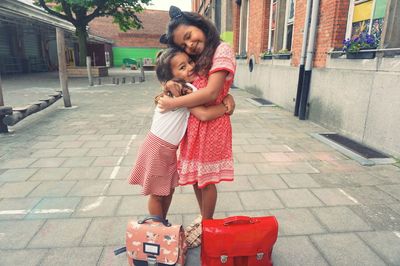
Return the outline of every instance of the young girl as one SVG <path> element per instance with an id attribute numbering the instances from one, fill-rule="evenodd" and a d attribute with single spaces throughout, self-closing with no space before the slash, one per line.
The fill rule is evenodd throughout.
<path id="1" fill-rule="evenodd" d="M 178 184 L 178 178 L 176 156 L 177 148 L 186 130 L 189 113 L 188 108 L 182 108 L 172 111 L 162 113 L 159 108 L 155 108 L 152 124 L 149 132 L 139 150 L 136 163 L 131 172 L 129 183 L 141 185 L 143 195 L 150 195 L 148 203 L 149 214 L 158 216 L 165 219 L 171 202 L 174 189 Z M 194 90 L 198 90 L 188 82 L 194 82 L 195 76 L 193 72 L 194 64 L 187 54 L 175 48 L 169 48 L 160 54 L 157 59 L 156 70 L 157 77 L 162 84 L 172 79 L 184 81 Z M 199 119 L 203 121 L 214 119 L 225 114 L 227 108 L 224 104 L 221 104 L 210 107 L 199 106 L 191 109 L 189 111 Z M 177 97 L 190 91 L 185 85 L 181 92 L 176 91 L 172 94 Z M 227 98 L 226 101 L 233 101 L 232 98 Z M 229 106 L 232 102 L 226 104 Z"/>
<path id="2" fill-rule="evenodd" d="M 214 25 L 197 13 L 189 12 L 181 12 L 177 7 L 171 6 L 170 11 L 170 20 L 167 33 L 161 38 L 162 42 L 181 49 L 191 56 L 195 62 L 195 67 L 194 71 L 200 75 L 193 83 L 199 90 L 191 94 L 175 98 L 162 97 L 157 104 L 163 111 L 181 107 L 193 107 L 201 104 L 216 105 L 220 104 L 228 92 L 233 81 L 236 65 L 234 54 L 229 45 L 220 41 L 219 35 Z M 180 145 L 180 157 L 178 161 L 179 185 L 193 184 L 194 189 L 203 219 L 213 219 L 217 196 L 216 184 L 222 181 L 233 181 L 232 130 L 229 116 L 225 115 L 211 121 L 202 121 L 191 115 L 188 122 L 187 133 Z M 181 88 L 179 84 L 169 81 L 164 88 L 172 91 Z"/>

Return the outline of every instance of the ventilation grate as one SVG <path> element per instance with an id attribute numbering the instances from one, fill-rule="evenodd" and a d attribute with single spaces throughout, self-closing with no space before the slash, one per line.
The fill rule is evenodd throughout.
<path id="1" fill-rule="evenodd" d="M 276 105 L 271 102 L 262 98 L 247 98 L 247 101 L 253 104 L 254 105 L 261 107 L 262 106 L 274 106 Z"/>
<path id="2" fill-rule="evenodd" d="M 328 133 L 324 134 L 319 134 L 322 136 L 341 145 L 367 159 L 378 158 L 378 159 L 391 158 L 386 155 L 380 152 L 365 146 L 346 137 L 333 133 Z"/>

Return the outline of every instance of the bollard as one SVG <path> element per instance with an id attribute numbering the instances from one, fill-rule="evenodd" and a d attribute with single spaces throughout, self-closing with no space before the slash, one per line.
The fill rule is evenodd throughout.
<path id="1" fill-rule="evenodd" d="M 135 77 L 132 77 L 132 79 L 131 83 L 135 83 Z"/>
<path id="2" fill-rule="evenodd" d="M 115 77 L 113 77 L 112 80 L 112 84 L 115 84 Z"/>
<path id="3" fill-rule="evenodd" d="M 101 85 L 101 78 L 99 78 L 98 81 L 98 85 Z"/>
<path id="4" fill-rule="evenodd" d="M 116 85 L 119 85 L 119 78 L 117 78 L 116 81 Z"/>
<path id="5" fill-rule="evenodd" d="M 127 78 L 123 77 L 121 83 L 121 84 L 125 84 L 126 79 Z"/>

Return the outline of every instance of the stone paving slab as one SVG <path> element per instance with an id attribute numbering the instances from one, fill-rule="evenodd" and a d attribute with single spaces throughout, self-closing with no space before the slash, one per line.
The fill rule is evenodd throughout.
<path id="1" fill-rule="evenodd" d="M 377 231 L 373 232 L 361 232 L 357 234 L 363 239 L 367 244 L 370 247 L 386 262 L 392 265 L 400 265 L 400 257 L 398 254 L 400 249 L 399 232 L 381 231 Z M 379 242 L 379 245 L 375 244 Z"/>
<path id="2" fill-rule="evenodd" d="M 87 87 L 87 79 L 71 79 L 70 93 L 74 109 L 64 109 L 61 101 L 11 127 L 13 133 L 0 136 L 0 257 L 0 265 L 127 265 L 126 255 L 114 256 L 113 250 L 124 245 L 124 231 L 128 220 L 147 216 L 147 198 L 141 195 L 140 187 L 128 185 L 126 180 L 136 159 L 136 154 L 150 126 L 153 112 L 153 96 L 160 90 L 153 73 L 148 73 L 146 83 Z M 235 181 L 219 183 L 215 218 L 239 215 L 255 216 L 276 215 L 279 225 L 279 236 L 273 252 L 274 265 L 398 265 L 400 258 L 399 248 L 400 242 L 400 169 L 398 165 L 363 166 L 314 138 L 310 134 L 329 131 L 309 121 L 300 121 L 291 113 L 277 107 L 259 108 L 245 101 L 252 95 L 240 89 L 232 90 L 236 103 L 236 110 L 232 117 Z M 177 188 L 168 215 L 169 221 L 187 226 L 200 213 L 191 186 Z M 3 79 L 3 89 L 10 102 L 18 102 L 18 92 L 35 93 L 59 87 L 58 78 L 53 72 L 22 76 L 30 79 L 28 84 L 41 84 L 30 88 L 21 88 L 22 79 Z M 200 266 L 200 249 L 190 250 L 187 266 Z"/>
<path id="3" fill-rule="evenodd" d="M 81 265 L 88 265 L 86 266 L 96 265 L 101 254 L 103 249 L 102 247 L 75 247 L 71 248 L 56 248 L 50 249 L 48 253 L 44 259 L 40 263 L 40 265 L 50 266 L 59 265 L 68 265 L 72 266 Z"/>
<path id="4" fill-rule="evenodd" d="M 328 234 L 324 235 L 319 235 L 311 236 L 311 238 L 314 243 L 322 253 L 330 265 L 386 265 L 386 263 L 375 253 L 358 237 L 354 234 Z"/>
<path id="5" fill-rule="evenodd" d="M 65 247 L 71 247 L 78 246 L 81 242 L 91 222 L 91 219 L 85 218 L 73 218 L 69 219 L 51 219 L 47 220 L 41 229 L 37 233 L 30 242 L 28 246 L 30 248 L 42 248 Z"/>
<path id="6" fill-rule="evenodd" d="M 329 265 L 320 253 L 311 242 L 308 237 L 302 236 L 295 236 L 293 237 L 280 237 L 277 241 L 273 254 L 273 261 L 275 265 Z"/>

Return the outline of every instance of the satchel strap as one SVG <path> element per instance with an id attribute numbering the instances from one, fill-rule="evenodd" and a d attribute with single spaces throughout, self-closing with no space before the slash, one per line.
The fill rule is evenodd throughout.
<path id="1" fill-rule="evenodd" d="M 155 215 L 151 215 L 144 218 L 145 219 L 140 220 L 136 223 L 141 224 L 142 224 L 149 220 L 152 220 L 160 222 L 165 226 L 168 227 L 172 226 L 171 225 L 168 221 L 167 219 L 162 219 L 164 218 Z"/>
<path id="2" fill-rule="evenodd" d="M 231 224 L 235 224 L 242 223 L 240 224 L 247 223 L 254 223 L 258 221 L 257 219 L 247 216 L 232 216 L 234 217 L 229 217 L 224 219 L 224 225 L 226 226 Z"/>

